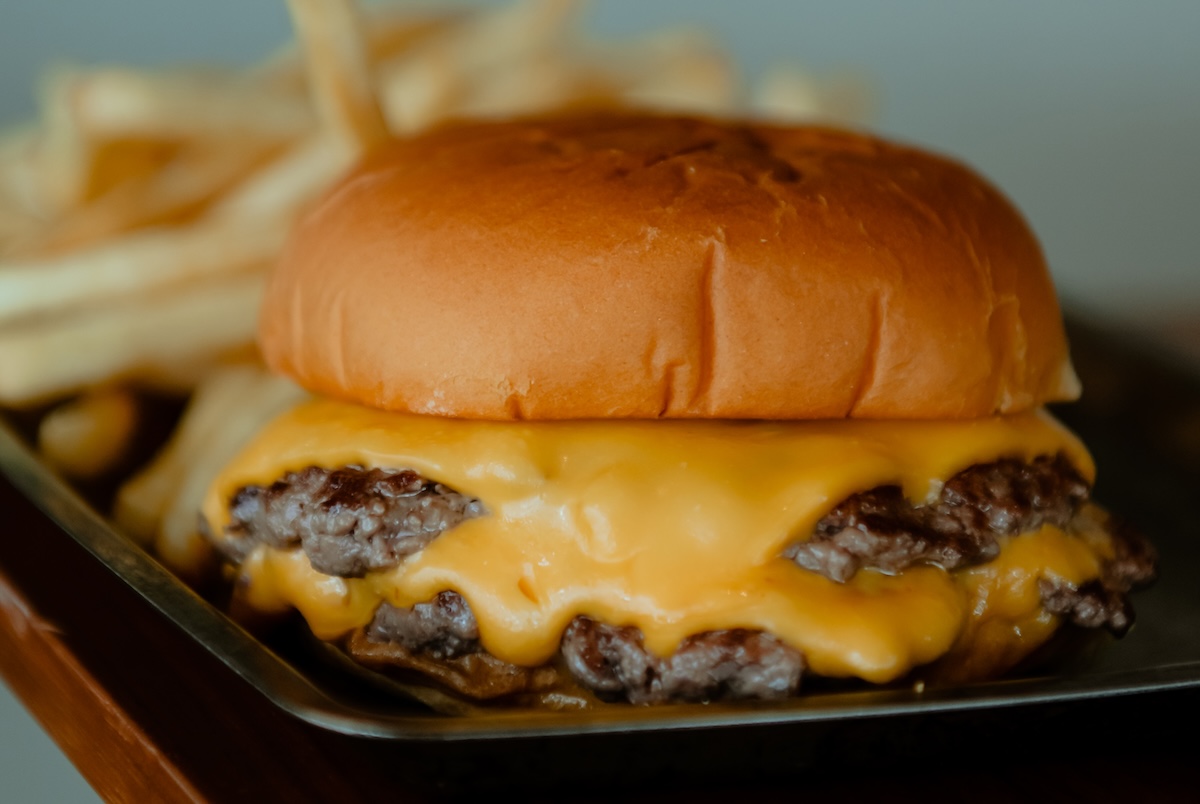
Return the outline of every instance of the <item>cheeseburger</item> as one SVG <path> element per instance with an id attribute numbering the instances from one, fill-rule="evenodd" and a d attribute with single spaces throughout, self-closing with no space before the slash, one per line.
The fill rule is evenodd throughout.
<path id="1" fill-rule="evenodd" d="M 952 160 L 855 133 L 631 113 L 604 113 L 448 126 L 385 146 L 342 181 L 298 225 L 268 286 L 259 339 L 267 363 L 316 395 L 269 424 L 212 485 L 202 515 L 213 542 L 235 576 L 238 607 L 261 612 L 300 611 L 313 633 L 364 666 L 461 700 L 551 705 L 786 698 L 811 677 L 854 678 L 880 684 L 903 678 L 981 680 L 1011 669 L 1067 623 L 1121 633 L 1132 623 L 1127 594 L 1154 574 L 1152 549 L 1088 500 L 1095 469 L 1085 447 L 1041 407 L 1078 396 L 1056 297 L 1039 246 L 1019 214 L 994 187 Z"/>

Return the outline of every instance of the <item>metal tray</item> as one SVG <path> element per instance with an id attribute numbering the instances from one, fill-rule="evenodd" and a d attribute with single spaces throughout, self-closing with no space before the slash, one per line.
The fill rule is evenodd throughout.
<path id="1" fill-rule="evenodd" d="M 814 690 L 790 702 L 768 705 L 689 705 L 653 708 L 614 707 L 582 712 L 531 712 L 500 709 L 466 717 L 446 717 L 351 682 L 300 641 L 286 636 L 263 643 L 247 633 L 123 536 L 40 461 L 10 423 L 0 419 L 0 470 L 76 541 L 144 599 L 278 707 L 307 723 L 345 734 L 401 741 L 473 741 L 500 738 L 671 732 L 719 727 L 787 726 L 791 729 L 881 720 L 899 723 L 930 715 L 952 718 L 958 713 L 992 713 L 1023 705 L 1073 703 L 1147 692 L 1200 688 L 1200 596 L 1194 579 L 1200 578 L 1200 528 L 1192 504 L 1200 495 L 1200 372 L 1134 338 L 1112 333 L 1076 317 L 1068 319 L 1075 361 L 1087 389 L 1083 401 L 1056 411 L 1090 446 L 1100 468 L 1097 499 L 1147 532 L 1161 551 L 1161 578 L 1153 588 L 1135 596 L 1139 624 L 1121 641 L 1108 640 L 1084 660 L 997 682 L 949 687 Z"/>

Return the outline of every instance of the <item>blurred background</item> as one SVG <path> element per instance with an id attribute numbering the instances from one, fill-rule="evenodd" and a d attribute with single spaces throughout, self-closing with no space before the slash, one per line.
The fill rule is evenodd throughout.
<path id="1" fill-rule="evenodd" d="M 731 54 L 738 70 L 750 80 L 778 62 L 792 62 L 820 76 L 852 75 L 868 86 L 872 98 L 871 125 L 887 134 L 953 154 L 979 168 L 1014 198 L 1041 237 L 1066 300 L 1111 315 L 1138 318 L 1165 307 L 1181 315 L 1200 301 L 1200 239 L 1195 221 L 1200 205 L 1200 59 L 1200 4 L 1184 0 L 1131 3 L 1114 0 L 965 4 L 942 0 L 826 2 L 683 0 L 599 0 L 590 6 L 584 26 L 597 36 L 622 36 L 687 23 L 708 29 Z M 156 65 L 177 62 L 251 63 L 290 37 L 285 6 L 276 0 L 185 2 L 178 0 L 46 0 L 8 4 L 0 14 L 0 125 L 33 115 L 37 74 L 50 62 Z"/>
<path id="2" fill-rule="evenodd" d="M 1063 297 L 1073 309 L 1140 326 L 1195 333 L 1200 348 L 1200 203 L 1200 3 L 1163 0 L 1135 4 L 1110 0 L 968 4 L 939 0 L 823 2 L 683 0 L 596 0 L 587 11 L 585 30 L 597 37 L 619 37 L 689 23 L 710 31 L 744 77 L 752 81 L 780 62 L 793 63 L 820 78 L 854 81 L 866 89 L 870 126 L 897 138 L 955 155 L 988 175 L 1014 199 L 1039 233 Z M 51 63 L 160 65 L 182 62 L 254 63 L 291 36 L 283 0 L 42 0 L 6 3 L 0 13 L 0 128 L 34 115 L 38 75 Z M 91 793 L 20 708 L 0 691 L 0 781 L 8 801 L 71 801 Z"/>

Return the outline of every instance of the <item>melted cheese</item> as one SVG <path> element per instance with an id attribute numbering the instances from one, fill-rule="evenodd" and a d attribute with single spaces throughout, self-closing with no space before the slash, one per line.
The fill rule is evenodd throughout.
<path id="1" fill-rule="evenodd" d="M 203 510 L 217 534 L 228 521 L 228 502 L 238 487 L 265 484 L 306 466 L 408 468 L 482 500 L 490 513 L 453 528 L 396 568 L 359 579 L 332 579 L 313 570 L 302 552 L 259 548 L 241 567 L 248 603 L 266 611 L 296 606 L 319 636 L 331 639 L 367 623 L 380 600 L 406 607 L 452 589 L 466 597 L 478 619 L 482 643 L 493 655 L 516 664 L 537 665 L 553 657 L 562 631 L 576 614 L 642 629 L 649 649 L 666 656 L 689 634 L 734 627 L 767 630 L 802 651 L 815 673 L 884 682 L 974 641 L 1034 646 L 1054 628 L 1037 600 L 1036 579 L 1048 573 L 1079 583 L 1099 573 L 1097 547 L 1050 527 L 1009 541 L 996 562 L 954 574 L 932 566 L 913 567 L 896 577 L 863 570 L 846 584 L 835 583 L 779 557 L 783 547 L 806 534 L 833 505 L 856 491 L 897 483 L 914 502 L 936 497 L 943 481 L 971 464 L 1064 452 L 1089 479 L 1095 470 L 1080 442 L 1044 412 L 956 422 L 817 421 L 813 422 L 614 421 L 495 423 L 385 413 L 321 399 L 303 404 L 271 423 L 215 481 Z"/>

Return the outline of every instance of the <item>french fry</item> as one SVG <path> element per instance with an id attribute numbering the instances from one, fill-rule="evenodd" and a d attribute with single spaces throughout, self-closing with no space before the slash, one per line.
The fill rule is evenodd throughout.
<path id="1" fill-rule="evenodd" d="M 761 115 L 772 119 L 785 120 L 810 119 L 822 111 L 821 89 L 817 81 L 804 72 L 785 66 L 776 66 L 763 74 L 755 88 L 751 100 L 751 108 Z"/>
<path id="2" fill-rule="evenodd" d="M 252 340 L 231 347 L 182 358 L 166 364 L 155 364 L 138 371 L 130 384 L 138 390 L 178 397 L 187 397 L 214 372 L 233 366 L 260 361 L 257 345 Z"/>
<path id="3" fill-rule="evenodd" d="M 364 23 L 361 27 L 367 41 L 370 64 L 378 64 L 396 56 L 420 41 L 459 21 L 464 16 L 460 10 L 417 8 L 406 2 L 388 4 L 373 4 L 361 7 Z M 266 85 L 283 91 L 304 93 L 308 90 L 306 68 L 300 50 L 295 43 L 290 43 L 269 56 L 250 70 L 250 76 Z"/>
<path id="4" fill-rule="evenodd" d="M 155 537 L 166 511 L 184 480 L 188 464 L 205 443 L 213 438 L 227 416 L 235 410 L 249 388 L 262 373 L 262 369 L 251 363 L 215 370 L 199 384 L 170 440 L 151 463 L 119 488 L 114 505 L 114 519 L 123 531 L 145 545 L 150 545 Z"/>
<path id="5" fill-rule="evenodd" d="M 307 57 L 310 81 L 316 105 L 327 127 L 337 133 L 360 152 L 365 152 L 386 141 L 389 135 L 376 95 L 369 50 L 355 0 L 287 0 L 294 26 Z"/>
<path id="6" fill-rule="evenodd" d="M 118 377 L 135 377 L 180 362 L 195 360 L 252 342 L 264 278 L 257 272 L 135 297 L 100 308 L 0 328 L 0 403 L 15 406 L 27 405 Z"/>
<path id="7" fill-rule="evenodd" d="M 45 258 L 0 261 L 0 323 L 52 310 L 65 310 L 91 303 L 97 303 L 197 279 L 233 272 L 251 265 L 261 265 L 276 255 L 286 235 L 286 219 L 235 218 L 227 216 L 203 221 L 189 227 L 144 230 L 104 241 L 88 249 Z"/>
<path id="8" fill-rule="evenodd" d="M 182 463 L 183 474 L 164 513 L 154 545 L 156 553 L 168 565 L 182 574 L 190 574 L 207 563 L 212 549 L 199 531 L 198 520 L 202 502 L 209 486 L 220 471 L 258 430 L 272 418 L 304 397 L 305 392 L 291 382 L 262 372 L 236 399 L 236 404 L 220 411 L 220 425 L 191 452 Z"/>
<path id="9" fill-rule="evenodd" d="M 288 220 L 350 165 L 354 156 L 353 150 L 340 138 L 322 135 L 314 135 L 295 144 L 284 154 L 258 171 L 245 177 L 209 209 L 208 216 L 211 220 L 271 219 Z"/>
<path id="10" fill-rule="evenodd" d="M 35 157 L 38 132 L 35 126 L 25 125 L 0 133 L 0 258 L 18 248 L 40 228 L 41 220 L 37 178 L 32 166 Z"/>
<path id="11" fill-rule="evenodd" d="M 157 139 L 183 141 L 209 137 L 220 138 L 233 137 L 279 141 L 293 139 L 312 130 L 316 120 L 303 94 L 272 91 L 260 82 L 239 72 L 226 70 L 176 70 L 153 73 L 111 68 L 91 71 L 76 77 L 71 100 L 77 124 L 92 137 L 99 139 Z"/>
<path id="12" fill-rule="evenodd" d="M 61 68 L 47 76 L 41 95 L 45 136 L 38 160 L 46 185 L 45 192 L 59 211 L 67 211 L 106 193 L 124 181 L 154 173 L 174 158 L 180 145 L 190 141 L 233 140 L 245 143 L 283 144 L 313 129 L 316 120 L 303 93 L 282 93 L 246 76 L 226 71 L 177 71 L 150 73 L 118 69 L 87 71 Z"/>
<path id="13" fill-rule="evenodd" d="M 484 79 L 495 67 L 526 58 L 532 53 L 552 46 L 566 35 L 567 26 L 574 18 L 581 5 L 573 0 L 519 0 L 504 7 L 468 15 L 421 40 L 395 58 L 379 65 L 380 96 L 389 127 L 398 134 L 415 132 L 450 114 L 457 105 L 470 96 L 474 82 Z"/>
<path id="14" fill-rule="evenodd" d="M 604 61 L 622 66 L 621 70 L 630 81 L 621 94 L 629 103 L 650 108 L 707 113 L 719 113 L 735 107 L 738 99 L 738 85 L 730 60 L 703 32 L 688 28 L 665 31 L 629 46 L 610 51 Z"/>
<path id="15" fill-rule="evenodd" d="M 363 12 L 366 19 L 365 30 L 372 64 L 378 64 L 406 52 L 421 42 L 461 22 L 464 16 L 461 11 L 440 9 L 436 12 L 417 9 L 404 2 L 393 6 L 364 7 Z"/>
<path id="16" fill-rule="evenodd" d="M 841 75 L 820 80 L 795 65 L 780 64 L 766 71 L 752 90 L 750 98 L 751 109 L 760 116 L 784 122 L 820 120 L 831 122 L 851 123 L 864 120 L 869 116 L 872 104 L 870 88 L 866 81 L 852 75 Z"/>
<path id="17" fill-rule="evenodd" d="M 40 221 L 9 199 L 0 196 L 0 260 L 10 254 L 19 253 L 25 249 L 30 241 L 36 238 L 41 230 Z"/>
<path id="18" fill-rule="evenodd" d="M 466 96 L 443 113 L 455 116 L 506 116 L 548 109 L 594 104 L 611 105 L 617 102 L 669 109 L 717 112 L 731 108 L 737 98 L 736 78 L 726 57 L 707 36 L 693 29 L 668 30 L 629 44 L 590 46 L 577 42 L 568 56 L 560 40 L 513 56 L 472 78 Z"/>
<path id="19" fill-rule="evenodd" d="M 20 212 L 32 218 L 42 218 L 46 212 L 45 200 L 41 195 L 40 183 L 36 168 L 40 131 L 35 125 L 26 124 L 9 129 L 0 134 L 0 205 Z"/>
<path id="20" fill-rule="evenodd" d="M 82 120 L 80 96 L 85 92 L 88 75 L 85 71 L 60 66 L 44 77 L 39 95 L 42 112 L 42 129 L 36 154 L 36 171 L 39 182 L 38 191 L 49 213 L 65 216 L 84 203 L 103 194 L 120 183 L 152 174 L 175 153 L 179 143 L 155 138 L 146 132 L 137 137 L 102 135 L 90 129 Z"/>
<path id="21" fill-rule="evenodd" d="M 465 94 L 451 107 L 445 110 L 446 115 L 470 117 L 496 117 L 526 114 L 545 109 L 580 104 L 592 99 L 609 98 L 614 94 L 612 86 L 605 86 L 597 75 L 576 65 L 565 63 L 561 55 L 550 51 L 539 51 L 500 65 L 473 82 Z"/>
<path id="22" fill-rule="evenodd" d="M 136 229 L 159 225 L 179 225 L 195 218 L 220 195 L 278 155 L 279 146 L 258 142 L 247 143 L 225 140 L 190 145 L 182 149 L 160 169 L 120 184 L 50 227 L 36 240 L 26 243 L 25 252 L 51 254 L 90 245 L 106 238 Z"/>
<path id="23" fill-rule="evenodd" d="M 95 478 L 112 471 L 126 454 L 135 435 L 138 422 L 138 404 L 132 392 L 123 388 L 109 388 L 88 393 L 52 409 L 40 422 L 38 432 L 38 448 L 48 463 L 68 477 L 83 479 Z"/>
<path id="24" fill-rule="evenodd" d="M 40 142 L 34 157 L 36 163 L 34 171 L 38 185 L 36 193 L 44 199 L 49 212 L 61 214 L 82 202 L 87 195 L 93 152 L 84 133 L 78 124 L 74 110 L 74 85 L 78 72 L 65 67 L 59 67 L 47 72 L 40 81 L 38 96 L 41 112 Z"/>

